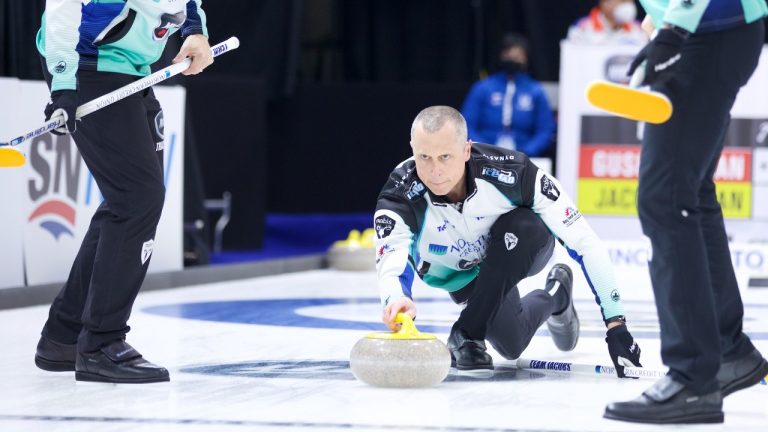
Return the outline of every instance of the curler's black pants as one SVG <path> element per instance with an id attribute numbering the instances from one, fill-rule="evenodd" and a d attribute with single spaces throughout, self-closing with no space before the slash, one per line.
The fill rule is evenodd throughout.
<path id="1" fill-rule="evenodd" d="M 748 355 L 755 348 L 742 330 L 743 306 L 731 260 L 721 207 L 717 201 L 713 177 L 719 160 L 730 119 L 730 112 L 739 91 L 755 70 L 764 40 L 764 22 L 760 21 L 719 32 L 692 35 L 684 44 L 678 67 L 666 83 L 653 88 L 669 96 L 675 110 L 669 121 L 656 125 L 646 124 L 639 172 L 638 209 L 643 231 L 651 240 L 652 252 L 649 265 L 661 331 L 661 356 L 674 378 L 697 393 L 706 394 L 719 389 L 715 377 L 722 359 L 729 361 Z"/>
<path id="2" fill-rule="evenodd" d="M 163 111 L 150 88 L 86 116 L 79 122 L 72 137 L 105 200 L 95 212 L 66 282 L 51 306 L 48 319 L 42 331 L 42 335 L 57 342 L 71 344 L 77 342 L 79 352 L 94 351 L 115 340 L 123 339 L 130 328 L 127 324 L 134 301 L 145 277 L 154 245 L 155 234 L 163 206 L 165 193 L 163 170 Z M 82 104 L 134 81 L 139 77 L 112 73 L 80 71 L 78 96 Z M 50 76 L 44 66 L 47 81 L 50 86 Z"/>
<path id="3" fill-rule="evenodd" d="M 554 247 L 554 237 L 536 214 L 528 208 L 519 207 L 500 217 L 491 228 L 491 238 L 486 257 L 481 265 L 479 275 L 465 287 L 450 294 L 454 301 L 465 305 L 454 327 L 464 330 L 471 339 L 486 340 L 506 359 L 517 359 L 527 346 L 537 330 L 555 310 L 555 301 L 544 289 L 535 289 L 521 299 L 517 285 L 522 279 L 539 273 L 551 257 Z"/>

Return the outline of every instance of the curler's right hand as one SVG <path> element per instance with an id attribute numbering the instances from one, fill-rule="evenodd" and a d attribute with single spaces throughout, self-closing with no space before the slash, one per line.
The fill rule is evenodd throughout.
<path id="1" fill-rule="evenodd" d="M 382 321 L 393 331 L 399 331 L 402 324 L 394 322 L 397 313 L 401 312 L 411 317 L 411 319 L 415 319 L 416 315 L 416 307 L 414 302 L 408 297 L 403 296 L 388 303 L 383 310 Z"/>

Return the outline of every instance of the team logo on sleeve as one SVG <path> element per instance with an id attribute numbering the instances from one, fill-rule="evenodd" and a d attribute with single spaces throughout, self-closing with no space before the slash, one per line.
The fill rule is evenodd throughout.
<path id="1" fill-rule="evenodd" d="M 541 178 L 540 183 L 541 189 L 541 193 L 552 201 L 556 201 L 559 197 L 560 193 L 552 180 L 548 176 L 544 175 Z"/>
<path id="2" fill-rule="evenodd" d="M 618 291 L 614 289 L 611 293 L 611 298 L 613 302 L 619 302 L 620 300 L 620 295 Z"/>
<path id="3" fill-rule="evenodd" d="M 391 233 L 396 223 L 395 220 L 385 215 L 383 215 L 376 218 L 374 227 L 378 238 L 381 239 L 388 237 Z"/>
<path id="4" fill-rule="evenodd" d="M 482 169 L 482 175 L 506 184 L 513 185 L 516 183 L 516 173 L 511 170 L 501 170 L 497 168 L 490 166 L 484 166 Z"/>

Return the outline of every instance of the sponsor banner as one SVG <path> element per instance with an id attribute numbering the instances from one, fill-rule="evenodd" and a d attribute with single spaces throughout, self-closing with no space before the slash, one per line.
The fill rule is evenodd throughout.
<path id="1" fill-rule="evenodd" d="M 637 215 L 636 199 L 637 191 L 637 180 L 612 180 L 590 179 L 579 179 L 578 184 L 578 206 L 582 213 L 589 215 L 609 215 L 626 216 Z"/>
<path id="2" fill-rule="evenodd" d="M 18 202 L 17 212 L 12 223 L 0 225 L 0 239 L 19 233 L 23 238 L 23 243 L 15 246 L 15 254 L 23 258 L 23 262 L 15 264 L 13 271 L 21 271 L 29 285 L 61 282 L 66 279 L 73 261 L 87 230 L 92 215 L 103 200 L 93 178 L 82 160 L 74 142 L 68 135 L 62 136 L 47 134 L 19 147 L 28 156 L 28 164 L 16 170 L 21 179 L 21 187 L 0 190 L 0 200 Z M 151 254 L 150 272 L 177 270 L 183 267 L 182 247 L 183 137 L 185 94 L 184 89 L 163 87 L 154 90 L 164 109 L 164 166 L 166 189 L 166 202 Z M 17 112 L 20 119 L 18 123 L 0 128 L 0 136 L 7 137 L 32 128 L 43 120 L 42 109 L 49 96 L 45 84 L 41 82 L 23 81 L 14 82 L 0 81 L 0 94 L 13 87 L 25 95 L 13 109 L 0 107 L 0 118 L 12 111 Z M 136 250 L 136 260 L 142 259 L 148 251 Z"/>
<path id="3" fill-rule="evenodd" d="M 752 187 L 751 183 L 719 182 L 716 189 L 718 200 L 722 209 L 724 217 L 728 219 L 750 219 L 752 215 Z"/>
<path id="4" fill-rule="evenodd" d="M 638 179 L 641 151 L 641 145 L 607 145 L 585 144 L 580 147 L 579 156 L 579 178 L 633 179 Z M 747 148 L 727 147 L 723 150 L 714 175 L 715 182 L 752 182 L 752 150 Z"/>
<path id="5" fill-rule="evenodd" d="M 604 145 L 591 144 L 580 146 L 579 174 L 577 196 L 578 206 L 584 214 L 626 216 L 637 215 L 636 204 L 637 182 L 641 151 L 641 146 L 632 144 L 618 145 Z M 717 195 L 725 217 L 733 219 L 749 219 L 752 215 L 752 189 L 751 185 L 752 163 L 752 150 L 748 148 L 730 147 L 724 149 L 714 175 L 717 186 Z"/>
<path id="6" fill-rule="evenodd" d="M 579 170 L 579 175 L 580 179 L 589 178 L 620 179 L 637 179 L 639 171 L 641 145 L 582 145 L 580 149 Z"/>
<path id="7" fill-rule="evenodd" d="M 747 148 L 726 147 L 722 152 L 718 165 L 715 172 L 714 179 L 717 183 L 728 182 L 752 182 L 752 150 Z"/>
<path id="8" fill-rule="evenodd" d="M 734 270 L 738 273 L 744 273 L 752 275 L 761 275 L 768 274 L 768 245 L 735 242 L 729 244 Z M 648 269 L 649 243 L 642 241 L 603 241 L 616 268 L 635 268 Z"/>
<path id="9" fill-rule="evenodd" d="M 637 215 L 636 201 L 638 180 L 613 180 L 591 179 L 578 179 L 578 206 L 582 213 L 594 215 L 605 215 L 628 216 Z M 717 184 L 717 196 L 725 217 L 732 219 L 750 219 L 752 214 L 752 183 L 722 182 Z"/>
<path id="10" fill-rule="evenodd" d="M 653 291 L 648 266 L 649 242 L 638 240 L 626 241 L 604 240 L 603 243 L 613 264 L 622 301 L 648 300 L 653 301 Z M 729 246 L 731 254 L 731 258 L 737 278 L 737 282 L 742 293 L 760 290 L 748 287 L 750 277 L 764 277 L 768 272 L 768 245 L 739 242 L 731 242 Z M 573 267 L 573 261 L 564 248 L 557 246 L 551 264 L 557 262 L 566 263 L 574 269 L 574 296 L 585 300 L 594 298 L 586 295 L 589 291 L 588 284 L 581 270 Z M 538 288 L 543 285 L 546 271 L 522 282 L 523 290 L 530 290 Z"/>

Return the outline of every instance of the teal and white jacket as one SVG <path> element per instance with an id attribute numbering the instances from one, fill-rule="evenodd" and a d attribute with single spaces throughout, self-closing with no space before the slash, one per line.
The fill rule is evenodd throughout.
<path id="1" fill-rule="evenodd" d="M 555 178 L 544 173 L 522 153 L 490 145 L 474 143 L 466 166 L 467 196 L 460 209 L 431 193 L 417 175 L 413 158 L 404 161 L 390 174 L 389 179 L 380 193 L 374 217 L 374 227 L 377 234 L 376 247 L 378 282 L 382 305 L 404 296 L 412 297 L 411 288 L 415 276 L 419 277 L 429 286 L 451 292 L 461 289 L 477 276 L 488 247 L 491 227 L 500 216 L 518 207 L 527 207 L 537 214 L 556 238 L 560 240 L 574 260 L 580 264 L 605 320 L 624 314 L 613 266 L 606 248 Z M 524 236 L 522 232 L 514 235 Z"/>
<path id="2" fill-rule="evenodd" d="M 765 0 L 639 0 L 645 10 L 651 17 L 655 28 L 662 28 L 664 24 L 676 25 L 692 33 L 696 32 L 703 33 L 723 30 L 756 21 L 768 15 L 768 7 Z"/>
<path id="3" fill-rule="evenodd" d="M 160 58 L 169 36 L 181 28 L 183 38 L 194 33 L 207 36 L 206 17 L 201 7 L 202 0 L 47 0 L 41 27 L 37 35 L 37 49 L 46 60 L 47 67 L 53 78 L 51 90 L 75 90 L 78 86 L 78 70 L 90 70 L 144 76 L 151 73 L 150 66 Z"/>

